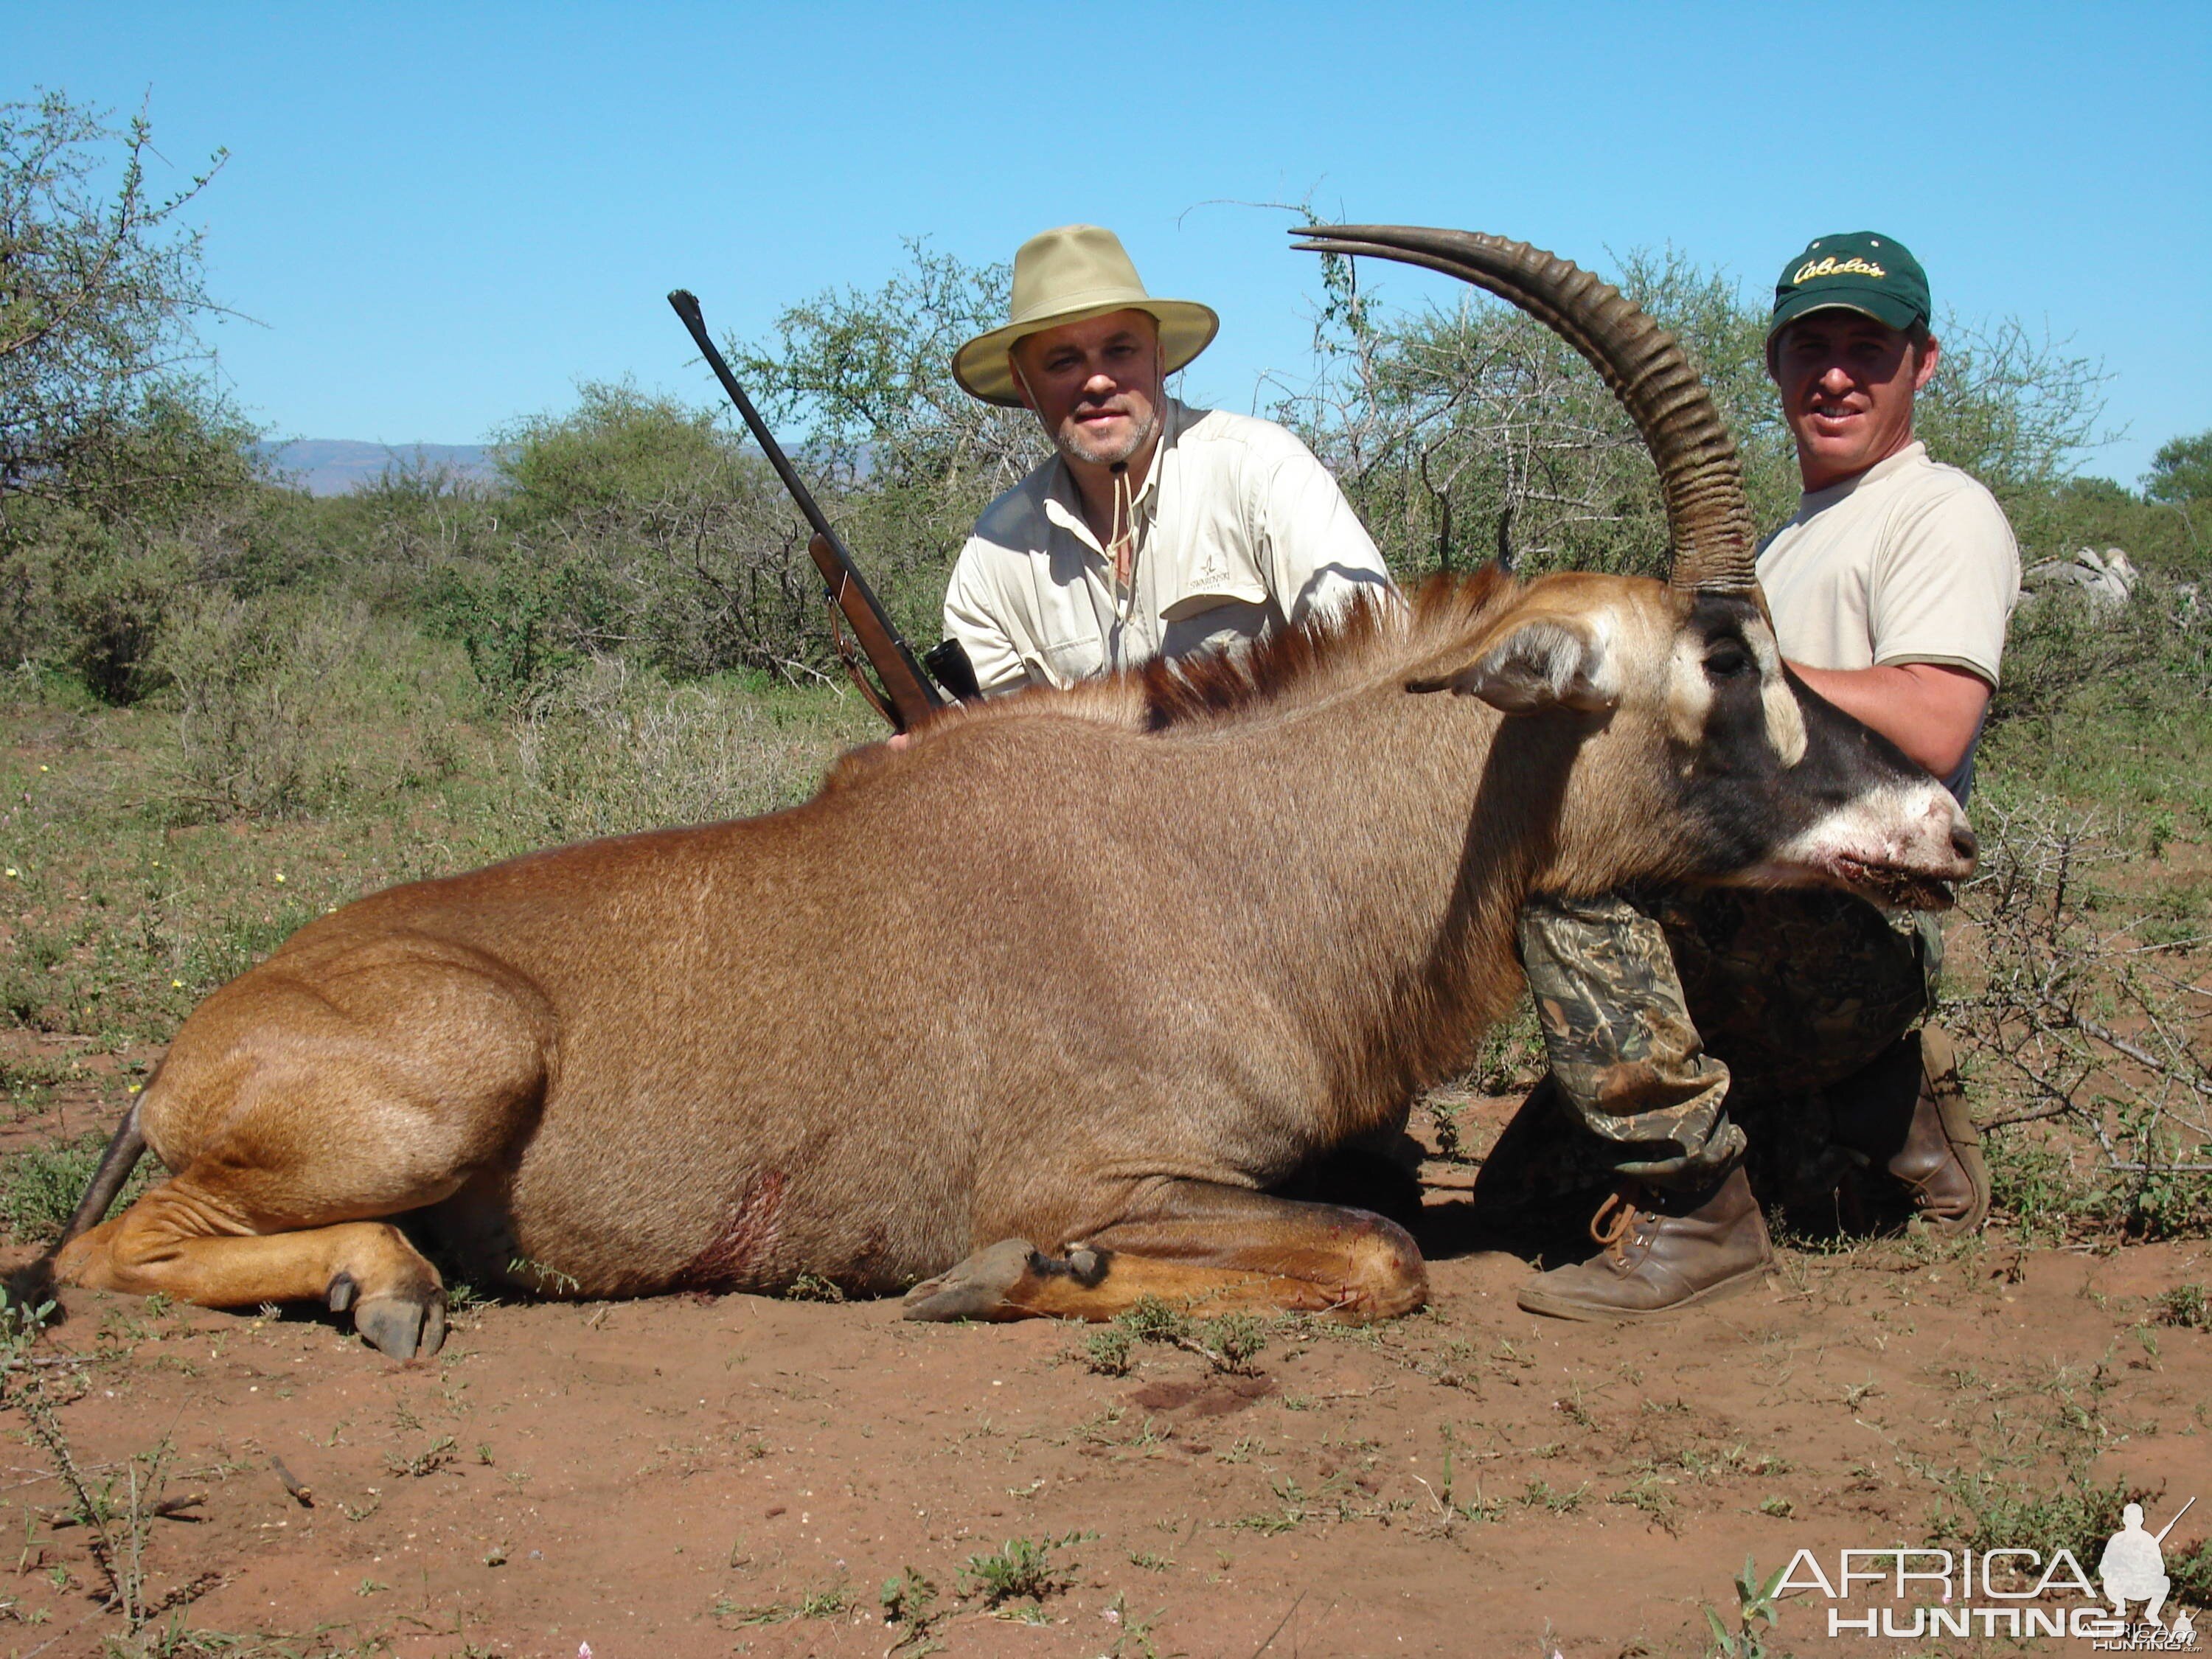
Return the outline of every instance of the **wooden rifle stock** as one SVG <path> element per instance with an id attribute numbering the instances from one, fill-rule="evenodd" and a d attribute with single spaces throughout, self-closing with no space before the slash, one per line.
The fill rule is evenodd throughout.
<path id="1" fill-rule="evenodd" d="M 708 333 L 697 299 L 687 290 L 677 289 L 666 296 L 785 487 L 814 531 L 807 548 L 823 579 L 833 606 L 833 635 L 841 659 L 860 691 L 896 732 L 905 732 L 947 701 L 928 678 L 869 586 L 855 562 L 733 375 Z M 836 618 L 841 612 L 882 688 L 867 678 Z"/>

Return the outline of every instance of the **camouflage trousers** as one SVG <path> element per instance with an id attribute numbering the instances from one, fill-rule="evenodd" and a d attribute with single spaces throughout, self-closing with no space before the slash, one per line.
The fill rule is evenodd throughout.
<path id="1" fill-rule="evenodd" d="M 1734 1169 L 1753 1148 L 1754 1179 L 1780 1193 L 1831 1191 L 1852 1159 L 1831 1138 L 1824 1096 L 1890 1052 L 1933 1006 L 1942 964 L 1942 937 L 1932 915 L 1886 912 L 1842 892 L 1665 887 L 1580 899 L 1534 896 L 1520 912 L 1518 944 L 1547 1049 L 1551 1076 L 1516 1124 L 1528 1164 L 1522 1177 L 1563 1191 L 1630 1175 L 1661 1186 L 1701 1186 Z"/>

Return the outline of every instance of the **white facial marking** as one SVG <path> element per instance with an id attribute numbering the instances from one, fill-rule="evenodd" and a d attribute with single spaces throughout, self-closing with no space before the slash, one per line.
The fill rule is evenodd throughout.
<path id="1" fill-rule="evenodd" d="M 1670 734 L 1684 745 L 1694 745 L 1701 741 L 1716 695 L 1705 665 L 1704 641 L 1688 633 L 1676 633 L 1669 665 L 1666 712 Z"/>
<path id="2" fill-rule="evenodd" d="M 1619 703 L 1625 690 L 1621 668 L 1621 653 L 1615 647 L 1619 620 L 1611 606 L 1605 606 L 1586 618 L 1590 644 L 1583 663 L 1583 676 L 1599 706 L 1613 707 Z"/>
<path id="3" fill-rule="evenodd" d="M 1808 741 L 1799 702 L 1784 672 L 1778 650 L 1771 634 L 1764 629 L 1747 629 L 1745 636 L 1759 665 L 1762 680 L 1761 696 L 1768 736 L 1784 770 L 1793 768 L 1804 757 Z"/>

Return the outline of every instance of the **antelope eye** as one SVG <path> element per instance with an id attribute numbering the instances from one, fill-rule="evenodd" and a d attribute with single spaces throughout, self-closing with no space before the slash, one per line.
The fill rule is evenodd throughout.
<path id="1" fill-rule="evenodd" d="M 1743 647 L 1732 641 L 1724 641 L 1716 646 L 1705 659 L 1705 665 L 1709 674 L 1717 678 L 1733 678 L 1754 671 L 1754 663 L 1750 654 Z"/>

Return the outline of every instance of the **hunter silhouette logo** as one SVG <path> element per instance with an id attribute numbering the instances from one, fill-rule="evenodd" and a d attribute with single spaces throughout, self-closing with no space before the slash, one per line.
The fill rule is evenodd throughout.
<path id="1" fill-rule="evenodd" d="M 2142 1601 L 2142 1620 L 2166 1628 L 2160 1614 L 2172 1585 L 2166 1571 L 2161 1546 L 2166 1537 L 2196 1501 L 2193 1495 L 2157 1534 L 2145 1531 L 2142 1505 L 2131 1503 L 2124 1506 L 2123 1529 L 2109 1540 L 2100 1558 L 2098 1571 L 2102 1587 L 2117 1618 L 2125 1620 L 2128 1601 Z M 2185 1610 L 2179 1613 L 2167 1635 L 2187 1640 L 2195 1633 Z"/>
<path id="2" fill-rule="evenodd" d="M 1832 1575 L 1810 1549 L 1799 1550 L 1777 1580 L 1775 1595 L 1816 1590 L 1827 1602 L 1825 1634 L 1890 1640 L 1953 1637 L 2009 1638 L 2067 1637 L 2091 1641 L 2095 1650 L 2189 1652 L 2199 1649 L 2195 1626 L 2185 1609 L 2164 1618 L 2172 1585 L 2163 1552 L 2164 1542 L 2196 1501 L 2191 1496 L 2155 1534 L 2147 1529 L 2141 1504 L 2124 1505 L 2122 1529 L 2111 1536 L 2098 1556 L 2094 1582 L 2070 1550 L 2012 1547 L 1956 1551 L 1927 1547 L 1843 1549 L 1836 1553 Z"/>
<path id="3" fill-rule="evenodd" d="M 1796 269 L 1791 278 L 1794 286 L 1816 278 L 1848 275 L 1869 276 L 1879 279 L 1887 276 L 1886 267 L 1856 255 L 1840 261 L 1831 255 L 1816 261 L 1809 260 Z"/>

